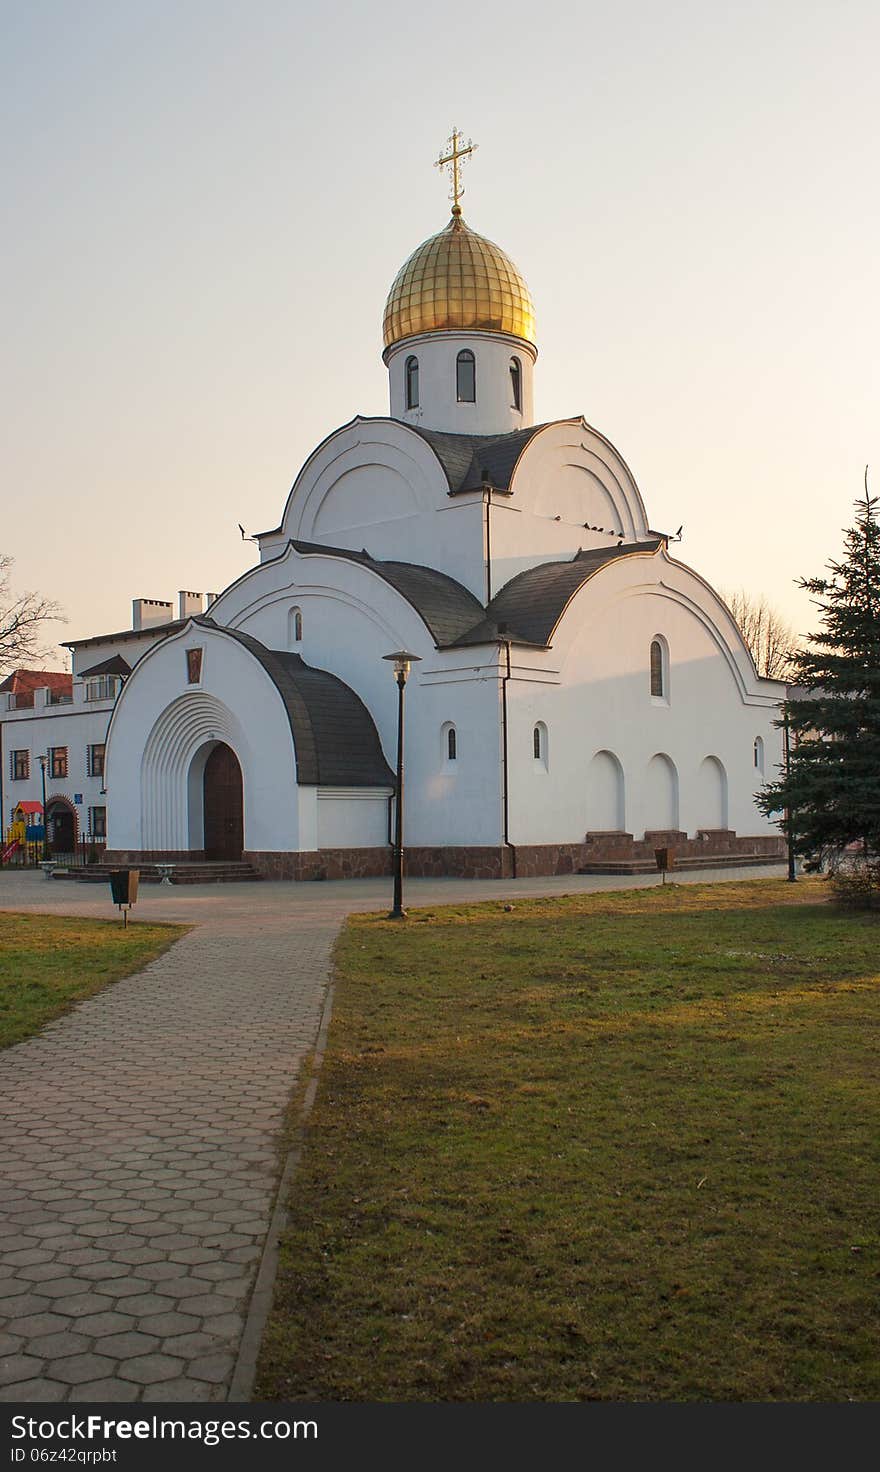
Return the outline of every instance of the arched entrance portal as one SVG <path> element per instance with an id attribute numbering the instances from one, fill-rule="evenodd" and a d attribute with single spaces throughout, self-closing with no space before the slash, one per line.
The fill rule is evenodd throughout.
<path id="1" fill-rule="evenodd" d="M 46 814 L 47 820 L 47 837 L 50 850 L 54 855 L 73 854 L 76 848 L 76 819 L 74 810 L 65 799 L 50 799 L 47 804 Z"/>
<path id="2" fill-rule="evenodd" d="M 218 743 L 211 752 L 205 764 L 203 779 L 204 817 L 204 847 L 206 859 L 241 861 L 243 849 L 243 790 L 241 769 L 237 757 L 230 747 L 224 743 Z"/>

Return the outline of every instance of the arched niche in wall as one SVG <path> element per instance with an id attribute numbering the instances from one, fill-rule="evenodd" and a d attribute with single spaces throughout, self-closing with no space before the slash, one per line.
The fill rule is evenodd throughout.
<path id="1" fill-rule="evenodd" d="M 679 822 L 678 811 L 678 775 L 675 765 L 669 756 L 662 752 L 653 756 L 647 766 L 645 777 L 644 812 L 644 831 L 661 830 L 677 830 Z"/>
<path id="2" fill-rule="evenodd" d="M 589 767 L 587 777 L 587 814 L 586 831 L 599 832 L 603 831 L 620 832 L 625 830 L 625 784 L 623 768 L 617 756 L 609 750 L 602 749 L 594 754 Z"/>
<path id="3" fill-rule="evenodd" d="M 713 755 L 708 755 L 701 763 L 697 779 L 697 828 L 713 830 L 728 829 L 728 787 L 726 771 L 720 759 Z"/>

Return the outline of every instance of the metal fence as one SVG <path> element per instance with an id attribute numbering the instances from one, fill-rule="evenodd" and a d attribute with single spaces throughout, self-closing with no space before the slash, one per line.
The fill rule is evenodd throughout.
<path id="1" fill-rule="evenodd" d="M 0 844 L 0 868 L 38 868 L 47 858 L 59 867 L 79 868 L 103 862 L 106 836 L 80 835 L 73 849 L 63 851 L 49 846 L 49 853 L 45 854 L 42 839 L 29 839 Z"/>

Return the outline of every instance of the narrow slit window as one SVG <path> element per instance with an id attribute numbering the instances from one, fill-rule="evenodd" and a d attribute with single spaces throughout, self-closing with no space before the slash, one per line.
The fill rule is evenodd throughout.
<path id="1" fill-rule="evenodd" d="M 535 760 L 541 760 L 543 756 L 542 743 L 542 735 L 540 725 L 535 725 L 533 733 L 533 755 Z"/>
<path id="2" fill-rule="evenodd" d="M 452 762 L 457 760 L 457 738 L 456 729 L 451 726 L 447 732 L 447 760 Z"/>
<path id="3" fill-rule="evenodd" d="M 522 373 L 520 360 L 516 357 L 512 357 L 510 363 L 511 393 L 511 405 L 515 410 L 522 411 Z"/>
<path id="4" fill-rule="evenodd" d="M 753 754 L 754 768 L 762 774 L 764 770 L 764 745 L 762 737 L 758 735 L 754 742 Z"/>
<path id="5" fill-rule="evenodd" d="M 417 357 L 411 356 L 406 359 L 405 370 L 405 392 L 407 409 L 412 409 L 419 406 L 419 365 Z"/>
<path id="6" fill-rule="evenodd" d="M 650 686 L 651 696 L 657 698 L 664 698 L 665 692 L 663 647 L 658 640 L 653 640 L 650 647 Z"/>
<path id="7" fill-rule="evenodd" d="M 476 402 L 476 375 L 474 354 L 469 350 L 463 350 L 457 355 L 456 366 L 456 379 L 457 401 L 462 402 Z"/>

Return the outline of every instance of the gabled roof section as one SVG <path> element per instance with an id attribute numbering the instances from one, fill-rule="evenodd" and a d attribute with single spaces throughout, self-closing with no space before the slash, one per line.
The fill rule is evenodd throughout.
<path id="1" fill-rule="evenodd" d="M 410 603 L 422 619 L 438 646 L 453 644 L 484 615 L 483 606 L 471 592 L 449 575 L 419 564 L 373 559 L 366 551 L 358 552 L 317 543 L 293 540 L 291 544 L 298 553 L 309 555 L 330 555 L 361 563 L 386 581 Z"/>
<path id="2" fill-rule="evenodd" d="M 600 569 L 621 558 L 636 555 L 653 554 L 660 546 L 663 538 L 649 541 L 619 545 L 612 548 L 579 551 L 572 560 L 543 563 L 522 572 L 510 580 L 491 601 L 485 612 L 484 632 L 493 626 L 499 631 L 495 637 L 546 648 L 570 599 Z M 479 631 L 475 629 L 456 643 L 460 645 L 486 641 L 475 637 Z"/>
<path id="3" fill-rule="evenodd" d="M 278 689 L 286 709 L 294 742 L 298 784 L 312 786 L 393 787 L 395 778 L 384 757 L 375 725 L 367 708 L 353 690 L 331 672 L 307 665 L 297 653 L 270 650 L 251 636 L 215 623 L 210 618 L 196 617 L 193 623 L 218 631 L 237 641 L 259 662 Z"/>
<path id="4" fill-rule="evenodd" d="M 428 430 L 416 425 L 405 426 L 425 440 L 435 453 L 445 473 L 451 494 L 478 491 L 486 484 L 499 491 L 509 490 L 512 473 L 521 454 L 533 436 L 548 426 L 540 424 L 499 436 L 465 435 Z"/>
<path id="5" fill-rule="evenodd" d="M 80 678 L 92 677 L 102 675 L 117 675 L 125 677 L 131 674 L 131 667 L 123 657 L 116 654 L 90 668 L 80 672 Z"/>
<path id="6" fill-rule="evenodd" d="M 127 629 L 118 632 L 63 642 L 61 647 L 75 650 L 104 644 L 162 638 L 183 628 L 188 620 L 180 619 L 160 624 L 151 625 L 139 630 Z"/>
<path id="7" fill-rule="evenodd" d="M 72 693 L 72 675 L 68 672 L 15 669 L 0 684 L 0 692 L 19 695 L 31 693 L 40 688 L 46 688 Z"/>

